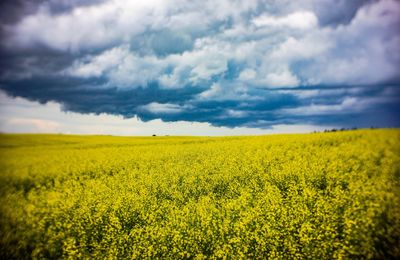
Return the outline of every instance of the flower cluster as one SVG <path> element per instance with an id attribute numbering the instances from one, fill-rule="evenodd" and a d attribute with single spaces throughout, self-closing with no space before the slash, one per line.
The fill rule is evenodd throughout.
<path id="1" fill-rule="evenodd" d="M 155 137 L 151 138 L 96 136 L 30 135 L 0 135 L 0 258 L 62 258 L 85 259 L 170 258 L 309 258 L 313 259 L 348 258 L 388 258 L 400 256 L 400 174 L 400 130 L 358 130 L 345 132 L 247 137 Z"/>

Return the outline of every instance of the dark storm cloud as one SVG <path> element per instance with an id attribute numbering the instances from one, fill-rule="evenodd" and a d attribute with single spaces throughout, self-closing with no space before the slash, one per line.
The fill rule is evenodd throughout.
<path id="1" fill-rule="evenodd" d="M 321 1 L 315 1 L 315 9 L 319 19 L 321 25 L 338 26 L 336 25 L 346 24 L 350 23 L 356 14 L 359 9 L 364 6 L 372 3 L 378 0 L 353 0 L 349 1 L 347 0 L 343 0 L 327 1 L 323 0 Z"/>
<path id="2" fill-rule="evenodd" d="M 319 1 L 229 1 L 192 1 L 156 0 L 147 2 L 79 0 L 58 1 L 54 0 L 20 1 L 0 2 L 0 88 L 12 96 L 42 102 L 54 101 L 62 104 L 63 110 L 84 113 L 105 113 L 127 117 L 137 116 L 145 121 L 160 118 L 165 121 L 178 121 L 207 122 L 217 126 L 242 126 L 267 128 L 277 124 L 314 124 L 338 126 L 400 126 L 400 120 L 395 111 L 399 110 L 400 30 L 400 2 L 391 0 Z"/>
<path id="3" fill-rule="evenodd" d="M 179 102 L 187 100 L 200 91 L 199 89 L 191 88 L 186 88 L 179 90 L 167 90 L 159 89 L 156 84 L 152 84 L 145 88 L 138 88 L 133 91 L 114 88 L 98 88 L 107 81 L 101 80 L 83 80 L 78 78 L 62 77 L 45 77 L 39 78 L 5 82 L 2 86 L 3 89 L 13 96 L 18 96 L 43 103 L 54 101 L 62 104 L 63 108 L 67 111 L 83 113 L 93 113 L 98 114 L 103 113 L 107 113 L 115 115 L 122 115 L 126 117 L 131 117 L 135 116 L 137 107 L 143 105 L 153 102 L 158 102 L 162 103 L 171 102 Z"/>
<path id="4" fill-rule="evenodd" d="M 41 0 L 34 0 L 30 1 L 22 0 L 4 0 L 0 2 L 0 21 L 2 25 L 7 24 L 12 24 L 18 22 L 21 18 L 25 16 L 36 12 L 38 7 L 41 2 L 44 2 Z"/>
<path id="5" fill-rule="evenodd" d="M 87 6 L 97 4 L 105 1 L 103 0 L 2 0 L 0 3 L 0 24 L 12 24 L 17 22 L 24 17 L 30 15 L 36 13 L 40 7 L 44 8 L 48 8 L 51 13 L 56 14 L 67 12 L 78 6 Z"/>

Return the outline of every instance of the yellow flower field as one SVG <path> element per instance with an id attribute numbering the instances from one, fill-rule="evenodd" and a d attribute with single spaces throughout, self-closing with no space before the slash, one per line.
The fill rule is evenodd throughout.
<path id="1" fill-rule="evenodd" d="M 311 259 L 350 258 L 381 258 L 400 257 L 400 130 L 363 130 L 328 133 L 242 137 L 132 137 L 45 135 L 0 135 L 0 259 L 23 258 L 80 258 L 103 259 L 160 258 L 176 259 L 183 258 L 259 258 L 307 258 Z"/>

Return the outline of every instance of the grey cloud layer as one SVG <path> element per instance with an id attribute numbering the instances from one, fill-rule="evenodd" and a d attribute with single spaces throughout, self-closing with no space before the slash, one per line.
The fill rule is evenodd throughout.
<path id="1" fill-rule="evenodd" d="M 238 1 L 229 0 L 213 1 L 194 1 L 172 0 L 132 1 L 111 0 L 107 1 L 33 1 L 29 6 L 19 1 L 2 4 L 10 11 L 8 17 L 1 20 L 0 87 L 10 94 L 44 102 L 52 100 L 63 104 L 64 109 L 84 113 L 103 113 L 118 114 L 128 117 L 138 116 L 144 120 L 160 118 L 166 121 L 184 120 L 210 123 L 223 126 L 245 126 L 268 127 L 275 124 L 320 124 L 369 126 L 395 126 L 400 124 L 395 111 L 399 108 L 400 56 L 400 3 L 394 0 L 368 1 L 264 1 L 260 0 Z"/>

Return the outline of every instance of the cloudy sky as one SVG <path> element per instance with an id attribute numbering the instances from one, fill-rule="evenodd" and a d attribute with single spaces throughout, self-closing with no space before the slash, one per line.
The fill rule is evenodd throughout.
<path id="1" fill-rule="evenodd" d="M 143 135 L 158 134 L 201 135 L 257 134 L 281 132 L 304 132 L 335 127 L 400 127 L 400 1 L 394 0 L 241 0 L 145 0 L 141 1 L 115 0 L 2 0 L 0 6 L 0 132 L 51 132 L 97 134 Z"/>

